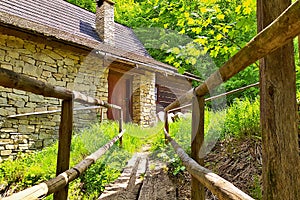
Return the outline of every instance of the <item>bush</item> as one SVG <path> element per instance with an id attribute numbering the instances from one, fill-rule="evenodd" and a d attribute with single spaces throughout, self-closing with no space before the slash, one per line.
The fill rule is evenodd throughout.
<path id="1" fill-rule="evenodd" d="M 256 99 L 256 100 L 252 102 L 248 99 L 241 100 L 239 99 L 235 99 L 234 103 L 226 110 L 226 116 L 223 133 L 223 136 L 234 136 L 238 137 L 247 136 L 260 136 L 260 125 L 259 127 L 260 121 L 260 107 L 259 98 Z"/>

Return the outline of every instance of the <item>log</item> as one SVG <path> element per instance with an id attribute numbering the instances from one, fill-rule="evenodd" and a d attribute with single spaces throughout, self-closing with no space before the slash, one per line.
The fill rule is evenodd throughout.
<path id="1" fill-rule="evenodd" d="M 225 93 L 221 94 L 211 97 L 205 99 L 205 102 L 214 100 L 222 97 L 225 96 L 236 93 L 236 92 L 240 92 L 250 88 L 252 87 L 256 87 L 259 86 L 259 82 L 257 83 L 256 83 L 243 87 L 236 89 L 233 90 Z M 193 105 L 191 104 L 187 104 L 185 105 L 184 105 L 180 107 L 174 108 L 168 111 L 169 112 L 171 112 L 185 108 L 190 107 Z"/>
<path id="2" fill-rule="evenodd" d="M 238 73 L 248 66 L 279 48 L 289 42 L 298 35 L 300 34 L 300 4 L 299 0 L 297 0 L 266 28 L 256 36 L 243 48 L 222 66 L 219 70 L 215 72 L 202 84 L 195 89 L 197 95 L 202 96 L 206 95 L 208 92 Z M 165 108 L 165 111 L 168 111 L 185 103 L 192 100 L 193 94 L 194 89 L 192 89 L 185 94 Z"/>
<path id="3" fill-rule="evenodd" d="M 183 108 L 187 108 L 192 106 L 192 104 L 188 104 L 184 105 L 180 107 L 175 108 L 168 111 L 169 112 L 171 112 L 183 109 Z"/>
<path id="4" fill-rule="evenodd" d="M 53 86 L 49 84 L 26 76 L 3 68 L 0 68 L 0 85 L 5 87 L 17 89 L 29 92 L 47 97 L 52 97 L 61 99 L 70 100 L 72 99 L 72 92 L 62 87 Z"/>
<path id="5" fill-rule="evenodd" d="M 194 96 L 192 104 L 192 124 L 191 145 L 191 158 L 195 160 L 198 164 L 203 166 L 204 164 L 204 158 L 200 156 L 201 147 L 202 147 L 204 140 L 204 116 L 205 102 L 204 97 Z M 194 200 L 205 200 L 205 192 L 204 187 L 196 178 L 192 176 L 191 179 L 191 199 Z"/>
<path id="6" fill-rule="evenodd" d="M 87 96 L 79 92 L 69 90 L 62 87 L 54 86 L 39 80 L 34 79 L 22 74 L 19 74 L 10 70 L 5 69 L 0 67 L 0 86 L 17 89 L 29 92 L 46 97 L 51 97 L 65 100 L 69 100 L 73 99 L 74 101 L 83 103 L 84 104 L 100 105 L 109 108 L 121 109 L 121 107 L 114 105 L 110 104 L 99 99 Z"/>
<path id="7" fill-rule="evenodd" d="M 168 134 L 169 132 L 169 127 L 168 116 L 168 112 L 165 112 L 164 115 L 164 121 L 165 119 L 164 124 L 164 129 Z M 167 145 L 168 142 L 166 136 L 165 138 L 165 142 Z"/>
<path id="8" fill-rule="evenodd" d="M 228 92 L 222 94 L 207 98 L 206 100 L 205 98 L 205 102 L 214 100 L 228 95 L 243 91 L 250 88 L 259 86 L 259 82 L 257 83 L 251 84 L 247 86 L 232 90 Z"/>
<path id="9" fill-rule="evenodd" d="M 189 157 L 186 153 L 170 136 L 165 130 L 165 136 L 171 144 L 175 150 L 175 151 L 180 158 L 183 164 L 186 168 L 189 173 L 199 181 L 221 200 L 255 200 L 237 188 L 231 183 L 219 176 L 215 174 L 211 171 L 199 165 L 196 161 Z"/>
<path id="10" fill-rule="evenodd" d="M 121 137 L 122 137 L 125 132 L 125 130 L 123 130 L 123 131 L 102 147 L 92 154 L 86 158 L 78 164 L 72 168 L 60 174 L 56 177 L 50 180 L 22 191 L 14 194 L 8 197 L 5 197 L 1 200 L 20 200 L 27 199 L 29 200 L 43 198 L 41 197 L 47 196 L 63 188 L 69 183 L 79 177 L 87 168 L 98 160 L 102 155 L 106 153 L 117 140 Z"/>
<path id="11" fill-rule="evenodd" d="M 296 76 L 293 40 L 288 41 L 290 42 L 263 58 L 260 63 L 260 92 L 260 123 L 262 135 L 262 164 L 263 200 L 292 200 L 300 198 L 300 162 L 298 148 L 298 137 L 296 99 Z M 258 29 L 261 30 L 266 27 L 284 10 L 291 4 L 291 0 L 257 0 L 258 10 Z M 298 13 L 300 13 L 300 6 L 298 6 Z"/>
<path id="12" fill-rule="evenodd" d="M 119 119 L 119 132 L 120 134 L 123 130 L 123 111 L 121 108 L 119 111 L 120 118 Z M 119 141 L 120 143 L 120 147 L 122 147 L 123 139 L 123 137 L 120 137 Z"/>
<path id="13" fill-rule="evenodd" d="M 62 103 L 62 107 L 61 120 L 59 130 L 59 141 L 58 148 L 57 163 L 56 174 L 57 176 L 65 171 L 69 169 L 70 154 L 71 148 L 71 142 L 73 127 L 73 101 L 65 100 L 64 99 Z M 54 200 L 67 200 L 68 192 L 68 186 L 65 186 L 65 187 L 58 191 L 54 194 Z"/>

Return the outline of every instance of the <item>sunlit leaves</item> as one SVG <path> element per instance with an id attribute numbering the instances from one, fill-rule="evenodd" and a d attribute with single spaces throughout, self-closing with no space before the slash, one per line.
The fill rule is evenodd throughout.
<path id="1" fill-rule="evenodd" d="M 218 14 L 217 13 L 216 18 L 220 20 L 224 20 L 225 16 L 224 14 Z"/>
<path id="2" fill-rule="evenodd" d="M 124 0 L 115 0 L 116 4 L 116 12 L 120 14 L 116 19 L 118 21 L 133 28 L 140 27 L 150 28 L 157 27 L 174 31 L 171 35 L 168 31 L 159 31 L 155 33 L 151 30 L 150 33 L 142 32 L 138 35 L 146 46 L 149 53 L 157 59 L 172 65 L 180 69 L 180 73 L 185 70 L 195 72 L 197 67 L 203 69 L 201 73 L 208 73 L 210 65 L 203 61 L 203 57 L 205 53 L 212 57 L 218 68 L 233 55 L 253 37 L 256 33 L 256 26 L 255 21 L 256 15 L 255 0 L 193 0 L 189 1 L 179 0 L 132 0 L 128 3 Z M 189 38 L 187 42 L 183 38 Z"/>

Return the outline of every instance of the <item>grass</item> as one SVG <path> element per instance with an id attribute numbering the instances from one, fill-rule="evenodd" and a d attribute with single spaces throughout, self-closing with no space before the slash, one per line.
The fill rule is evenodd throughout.
<path id="1" fill-rule="evenodd" d="M 259 113 L 259 98 L 252 101 L 248 99 L 241 100 L 237 98 L 230 107 L 229 105 L 226 109 L 216 111 L 207 108 L 205 112 L 205 137 L 204 150 L 202 150 L 206 156 L 211 151 L 217 141 L 229 138 L 229 137 L 238 138 L 242 140 L 249 137 L 253 137 L 260 138 Z M 159 137 L 157 137 L 153 144 L 152 149 L 154 158 L 168 162 L 169 172 L 176 175 L 185 170 L 185 168 L 171 146 L 165 144 L 163 134 Z M 189 155 L 191 151 L 190 147 L 191 139 L 191 113 L 177 122 L 170 124 L 170 134 Z M 250 194 L 254 197 L 259 199 L 261 196 L 261 191 L 259 179 L 255 178 L 253 184 L 253 188 L 249 188 Z"/>
<path id="2" fill-rule="evenodd" d="M 71 183 L 69 189 L 69 199 L 93 199 L 99 196 L 106 184 L 113 181 L 119 176 L 122 169 L 132 154 L 140 149 L 143 145 L 149 141 L 149 137 L 154 137 L 157 132 L 157 127 L 145 129 L 132 124 L 127 124 L 123 127 L 127 130 L 123 137 L 123 148 L 119 147 L 118 142 L 100 159 L 93 165 L 78 179 Z M 0 192 L 10 194 L 24 189 L 55 177 L 57 149 L 57 143 L 41 151 L 29 154 L 20 154 L 16 160 L 12 161 L 10 160 L 0 163 Z M 118 134 L 118 124 L 114 122 L 104 122 L 100 124 L 93 124 L 87 129 L 74 135 L 72 139 L 70 166 L 74 166 L 87 156 L 95 151 L 106 143 L 116 135 Z M 52 199 L 52 197 L 50 196 L 45 199 Z"/>
<path id="3" fill-rule="evenodd" d="M 162 132 L 163 124 L 161 123 L 155 127 L 149 128 L 142 128 L 133 124 L 128 124 L 124 125 L 125 133 L 123 140 L 123 148 L 115 145 L 98 161 L 93 165 L 78 179 L 71 183 L 69 189 L 69 199 L 96 199 L 104 189 L 105 185 L 115 180 L 120 174 L 122 169 L 134 152 L 138 151 L 145 145 L 151 145 L 151 149 L 153 158 L 162 160 L 168 162 L 171 172 L 175 175 L 186 169 L 181 164 L 181 162 L 171 146 L 165 144 L 164 136 Z M 252 101 L 247 99 L 243 100 L 237 100 L 230 106 L 226 109 L 221 111 L 214 111 L 207 109 L 205 113 L 205 154 L 210 151 L 218 139 L 229 137 L 237 137 L 242 138 L 245 136 L 253 135 L 260 138 L 259 125 L 259 99 Z M 56 160 L 57 150 L 57 143 L 39 152 L 25 155 L 25 154 L 20 155 L 15 161 L 7 161 L 0 163 L 0 193 L 8 192 L 10 194 L 55 177 Z M 100 124 L 93 124 L 87 129 L 74 135 L 72 139 L 70 166 L 73 166 L 105 144 L 116 135 L 118 134 L 118 124 L 114 122 L 104 122 Z M 184 148 L 187 153 L 190 153 L 191 129 L 191 113 L 178 121 L 170 124 L 170 135 Z M 258 183 L 253 189 L 255 192 L 259 193 Z M 46 198 L 51 200 L 51 196 Z"/>

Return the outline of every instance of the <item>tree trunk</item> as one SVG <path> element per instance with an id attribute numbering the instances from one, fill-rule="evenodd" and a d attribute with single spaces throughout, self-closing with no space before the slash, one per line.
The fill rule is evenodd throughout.
<path id="1" fill-rule="evenodd" d="M 261 115 L 261 120 L 263 151 L 263 200 L 292 200 L 299 199 L 300 195 L 299 184 L 300 186 L 299 169 L 299 160 L 297 138 L 296 96 L 296 82 L 293 43 L 291 39 L 291 42 L 265 57 L 260 62 Z M 259 31 L 266 27 L 284 11 L 292 2 L 288 0 L 257 0 L 258 30 Z"/>

